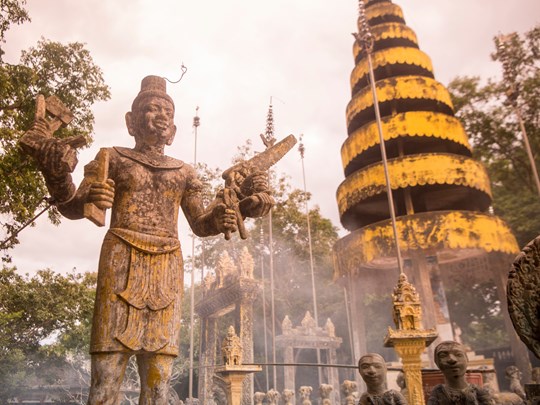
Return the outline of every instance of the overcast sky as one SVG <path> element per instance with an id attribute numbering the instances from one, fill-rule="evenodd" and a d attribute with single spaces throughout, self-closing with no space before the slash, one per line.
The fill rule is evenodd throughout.
<path id="1" fill-rule="evenodd" d="M 176 122 L 179 129 L 174 145 L 165 150 L 167 154 L 193 163 L 194 141 L 192 118 L 198 105 L 201 122 L 198 133 L 197 160 L 222 169 L 227 167 L 238 146 L 251 139 L 256 149 L 263 150 L 259 135 L 264 129 L 270 96 L 274 100 L 275 134 L 278 140 L 289 134 L 304 135 L 307 189 L 314 194 L 311 204 L 320 206 L 323 215 L 339 225 L 335 191 L 344 178 L 339 150 L 346 137 L 345 108 L 350 99 L 349 75 L 354 66 L 351 33 L 356 30 L 357 0 L 232 0 L 228 1 L 206 0 L 109 0 L 29 0 L 27 5 L 32 21 L 7 32 L 6 62 L 17 63 L 21 50 L 34 46 L 41 37 L 66 43 L 76 41 L 85 43 L 95 62 L 101 67 L 112 94 L 111 100 L 95 106 L 95 141 L 90 149 L 82 152 L 75 176 L 79 182 L 82 175 L 82 168 L 102 146 L 130 146 L 134 143 L 125 128 L 124 117 L 139 89 L 141 78 L 150 74 L 178 79 L 182 61 L 189 70 L 180 84 L 168 85 L 168 92 L 176 102 Z M 458 75 L 472 75 L 484 78 L 498 76 L 500 67 L 490 59 L 493 35 L 514 31 L 523 32 L 540 23 L 540 0 L 402 0 L 394 2 L 402 7 L 407 23 L 417 34 L 421 49 L 432 58 L 436 79 L 445 84 Z M 36 227 L 24 231 L 20 237 L 21 244 L 12 252 L 15 264 L 22 273 L 48 267 L 64 273 L 76 267 L 79 272 L 96 270 L 101 241 L 105 231 L 85 220 L 73 221 L 64 220 L 58 228 L 40 220 Z M 303 188 L 300 156 L 296 149 L 277 164 L 276 170 L 290 174 L 294 186 Z M 191 252 L 189 239 L 183 237 L 184 256 Z M 182 221 L 179 233 L 187 235 L 187 225 Z"/>

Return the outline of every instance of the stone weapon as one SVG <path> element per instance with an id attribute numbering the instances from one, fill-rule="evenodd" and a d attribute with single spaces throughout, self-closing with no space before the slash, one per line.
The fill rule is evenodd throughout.
<path id="1" fill-rule="evenodd" d="M 36 107 L 35 118 L 37 122 L 41 117 L 47 120 L 52 134 L 60 128 L 68 125 L 72 121 L 74 117 L 70 110 L 66 107 L 58 97 L 52 95 L 45 99 L 44 95 L 39 94 L 36 98 Z M 80 135 L 62 139 L 62 143 L 70 146 L 61 158 L 59 164 L 58 169 L 60 173 L 72 173 L 77 163 L 77 158 L 75 149 L 83 146 L 87 143 L 84 136 Z M 29 129 L 21 138 L 19 143 L 23 151 L 33 157 L 39 162 L 40 151 L 46 136 Z"/>
<path id="2" fill-rule="evenodd" d="M 295 145 L 297 141 L 293 134 L 287 137 L 248 160 L 242 161 L 229 168 L 223 172 L 222 177 L 225 181 L 225 186 L 223 190 L 223 201 L 227 208 L 233 209 L 236 213 L 237 225 L 240 237 L 243 239 L 247 239 L 247 234 L 239 205 L 241 199 L 254 193 L 267 191 L 247 186 L 244 181 L 248 176 L 256 172 L 262 172 L 266 171 L 277 162 Z M 231 239 L 231 231 L 225 231 L 225 240 Z"/>
<path id="3" fill-rule="evenodd" d="M 101 148 L 97 155 L 95 160 L 98 164 L 85 174 L 85 178 L 88 181 L 105 183 L 108 178 L 109 154 L 109 148 Z M 99 208 L 93 203 L 89 202 L 84 204 L 84 217 L 88 219 L 96 225 L 102 227 L 105 225 L 106 209 Z"/>

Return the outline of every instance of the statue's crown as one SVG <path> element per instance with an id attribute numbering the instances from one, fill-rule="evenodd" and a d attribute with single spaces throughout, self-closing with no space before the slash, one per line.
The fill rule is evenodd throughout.
<path id="1" fill-rule="evenodd" d="M 139 93 L 133 102 L 132 107 L 132 111 L 137 110 L 143 100 L 149 97 L 160 97 L 165 99 L 171 103 L 174 108 L 174 103 L 171 97 L 167 94 L 166 89 L 166 82 L 164 78 L 158 76 L 150 75 L 144 78 L 141 82 L 141 89 Z"/>

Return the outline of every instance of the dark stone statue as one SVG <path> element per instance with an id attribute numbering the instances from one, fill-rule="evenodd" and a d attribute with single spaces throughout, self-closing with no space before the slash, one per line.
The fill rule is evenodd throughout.
<path id="1" fill-rule="evenodd" d="M 237 231 L 238 214 L 244 217 L 257 217 L 267 214 L 274 202 L 269 195 L 266 175 L 260 172 L 241 178 L 242 200 L 236 207 L 227 206 L 220 197 L 205 207 L 202 201 L 202 186 L 192 166 L 164 154 L 164 148 L 172 143 L 176 132 L 173 101 L 167 93 L 164 78 L 149 76 L 143 79 L 140 91 L 125 118 L 128 131 L 135 141 L 134 148 L 119 147 L 103 148 L 95 159 L 85 166 L 85 178 L 77 189 L 72 183 L 70 172 L 74 166 L 59 163 L 73 160 L 75 153 L 71 145 L 53 137 L 50 121 L 39 113 L 32 128 L 25 136 L 38 141 L 32 153 L 45 177 L 50 192 L 62 214 L 69 219 L 88 218 L 100 225 L 104 224 L 103 212 L 111 207 L 111 221 L 101 249 L 91 340 L 91 385 L 88 404 L 116 404 L 120 386 L 130 356 L 136 355 L 141 381 L 140 404 L 166 404 L 173 361 L 179 350 L 181 305 L 183 286 L 183 263 L 178 234 L 178 213 L 181 208 L 195 234 L 201 237 Z"/>
<path id="2" fill-rule="evenodd" d="M 435 363 L 444 375 L 445 384 L 436 385 L 430 394 L 427 404 L 430 405 L 493 405 L 493 397 L 488 391 L 466 381 L 465 377 L 468 361 L 465 349 L 461 344 L 453 341 L 444 341 L 435 347 Z"/>
<path id="3" fill-rule="evenodd" d="M 362 394 L 358 403 L 360 405 L 407 405 L 407 401 L 403 395 L 397 391 L 387 389 L 387 380 L 386 382 L 387 368 L 384 359 L 378 353 L 370 353 L 361 357 L 358 363 L 359 372 L 367 387 L 367 391 Z"/>

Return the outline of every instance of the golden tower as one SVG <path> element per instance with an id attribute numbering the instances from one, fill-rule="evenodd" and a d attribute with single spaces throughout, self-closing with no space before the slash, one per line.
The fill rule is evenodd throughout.
<path id="1" fill-rule="evenodd" d="M 472 157 L 468 137 L 455 114 L 448 90 L 435 79 L 430 58 L 420 50 L 415 32 L 406 25 L 401 7 L 388 0 L 366 0 L 365 5 L 366 16 L 374 41 L 372 62 L 386 148 L 390 181 L 397 219 L 396 226 L 406 274 L 418 290 L 422 301 L 424 328 L 437 327 L 440 336 L 451 340 L 454 336 L 443 287 L 459 279 L 470 278 L 471 283 L 480 280 L 491 280 L 498 288 L 501 302 L 505 303 L 504 288 L 510 263 L 519 249 L 511 231 L 501 219 L 489 213 L 491 198 L 490 182 L 485 168 Z M 342 225 L 350 232 L 335 244 L 335 278 L 347 288 L 352 314 L 355 358 L 366 352 L 366 329 L 370 323 L 363 316 L 364 301 L 367 293 L 386 294 L 390 305 L 390 291 L 398 277 L 395 245 L 386 192 L 386 184 L 370 83 L 367 59 L 355 40 L 353 48 L 355 66 L 351 75 L 352 97 L 346 110 L 348 136 L 341 149 L 345 179 L 337 189 L 337 201 Z M 512 328 L 505 308 L 507 326 L 516 363 L 528 362 L 527 355 Z"/>

